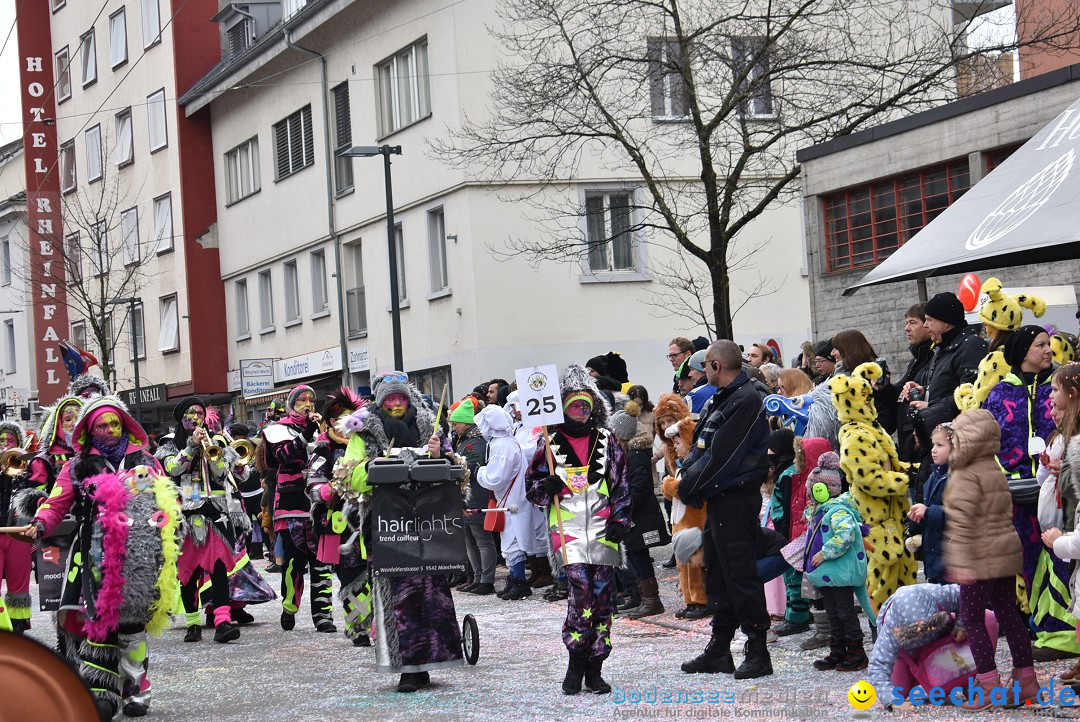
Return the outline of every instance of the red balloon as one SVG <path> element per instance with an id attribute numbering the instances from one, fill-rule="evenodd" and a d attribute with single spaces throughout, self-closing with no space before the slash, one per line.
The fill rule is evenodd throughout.
<path id="1" fill-rule="evenodd" d="M 965 311 L 970 312 L 974 311 L 977 306 L 981 290 L 981 281 L 976 273 L 968 273 L 963 276 L 958 291 L 957 296 L 961 302 Z"/>

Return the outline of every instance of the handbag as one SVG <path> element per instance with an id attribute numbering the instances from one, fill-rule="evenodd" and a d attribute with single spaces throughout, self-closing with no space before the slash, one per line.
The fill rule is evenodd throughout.
<path id="1" fill-rule="evenodd" d="M 483 530 L 490 532 L 503 532 L 505 528 L 505 512 L 500 511 L 498 512 L 484 512 Z M 501 508 L 505 508 L 505 502 L 517 479 L 516 476 L 511 482 L 503 496 L 501 502 L 496 503 L 495 495 L 491 495 L 487 507 L 488 509 Z"/>

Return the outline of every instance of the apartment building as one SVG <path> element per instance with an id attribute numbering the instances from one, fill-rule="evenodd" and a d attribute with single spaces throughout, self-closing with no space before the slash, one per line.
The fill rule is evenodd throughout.
<path id="1" fill-rule="evenodd" d="M 213 19 L 220 27 L 223 62 L 180 99 L 189 116 L 209 112 L 212 119 L 217 220 L 232 387 L 238 391 L 247 379 L 240 367 L 256 369 L 264 381 L 249 388 L 248 405 L 257 409 L 298 381 L 329 389 L 346 366 L 356 386 L 367 386 L 372 371 L 392 367 L 389 261 L 391 242 L 387 229 L 382 158 L 350 158 L 340 154 L 353 146 L 385 144 L 402 148 L 392 159 L 394 229 L 404 366 L 436 398 L 447 381 L 457 397 L 482 380 L 534 364 L 579 362 L 612 349 L 625 355 L 632 380 L 662 390 L 672 372 L 663 355 L 671 336 L 700 334 L 683 320 L 665 317 L 647 304 L 656 289 L 654 269 L 672 253 L 633 232 L 635 206 L 646 203 L 641 179 L 617 174 L 600 158 L 586 159 L 577 176 L 551 192 L 570 208 L 580 208 L 581 263 L 529 265 L 523 258 L 500 255 L 509 238 L 542 238 L 545 230 L 516 198 L 536 190 L 530 186 L 489 188 L 431 158 L 429 141 L 486 111 L 491 72 L 499 61 L 499 48 L 485 28 L 495 16 L 493 0 L 465 0 L 444 5 L 408 0 L 390 4 L 356 0 L 319 0 L 307 3 L 244 2 L 227 4 Z M 752 300 L 735 316 L 736 339 L 747 343 L 771 336 L 793 355 L 809 333 L 808 291 L 802 268 L 800 208 L 793 204 L 777 208 L 745 229 L 746 243 L 772 241 L 757 265 L 783 281 L 783 293 Z M 680 181 L 700 174 L 689 161 L 672 166 Z M 664 95 L 651 99 L 658 120 L 670 120 Z"/>
<path id="2" fill-rule="evenodd" d="M 176 99 L 220 60 L 217 27 L 205 21 L 218 10 L 214 0 L 108 0 L 89 3 L 61 0 L 23 5 L 18 16 L 24 114 L 27 125 L 27 166 L 32 235 L 28 250 L 32 266 L 51 260 L 48 298 L 34 308 L 36 346 L 43 365 L 35 392 L 48 402 L 66 388 L 67 378 L 50 349 L 63 337 L 99 356 L 114 357 L 114 386 L 133 402 L 134 362 L 138 356 L 144 423 L 159 432 L 169 420 L 175 399 L 194 393 L 221 400 L 227 398 L 224 297 L 213 228 L 216 211 L 209 115 L 180 113 Z M 103 319 L 104 333 L 93 333 L 89 315 Z M 78 302 L 86 293 L 95 294 L 95 303 Z"/>

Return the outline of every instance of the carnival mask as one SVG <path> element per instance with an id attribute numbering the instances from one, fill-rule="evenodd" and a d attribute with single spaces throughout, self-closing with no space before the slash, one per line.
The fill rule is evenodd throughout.
<path id="1" fill-rule="evenodd" d="M 68 436 L 73 432 L 79 415 L 79 406 L 73 403 L 70 403 L 61 410 L 60 417 L 60 426 L 65 435 Z"/>
<path id="2" fill-rule="evenodd" d="M 107 447 L 112 447 L 119 443 L 123 436 L 123 425 L 118 414 L 111 412 L 104 412 L 93 423 L 91 430 L 92 437 L 97 444 Z"/>
<path id="3" fill-rule="evenodd" d="M 399 393 L 391 393 L 383 400 L 382 407 L 392 418 L 400 418 L 404 416 L 409 406 L 409 399 L 407 395 Z"/>
<path id="4" fill-rule="evenodd" d="M 192 405 L 184 413 L 182 419 L 182 426 L 189 432 L 204 425 L 206 412 L 204 408 L 197 405 Z"/>
<path id="5" fill-rule="evenodd" d="M 5 432 L 0 435 L 0 451 L 9 449 L 18 448 L 18 439 L 12 432 Z"/>
<path id="6" fill-rule="evenodd" d="M 565 408 L 565 415 L 575 422 L 582 423 L 588 420 L 592 411 L 592 406 L 586 399 L 575 399 L 568 404 Z"/>

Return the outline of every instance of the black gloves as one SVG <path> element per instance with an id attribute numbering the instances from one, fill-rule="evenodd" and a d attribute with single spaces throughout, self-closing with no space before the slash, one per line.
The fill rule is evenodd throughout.
<path id="1" fill-rule="evenodd" d="M 621 543 L 625 538 L 627 531 L 626 525 L 615 522 L 609 522 L 605 528 L 605 537 L 607 541 L 617 544 Z"/>
<path id="2" fill-rule="evenodd" d="M 544 490 L 546 495 L 553 497 L 557 496 L 565 486 L 563 481 L 559 476 L 551 475 L 544 480 Z"/>

